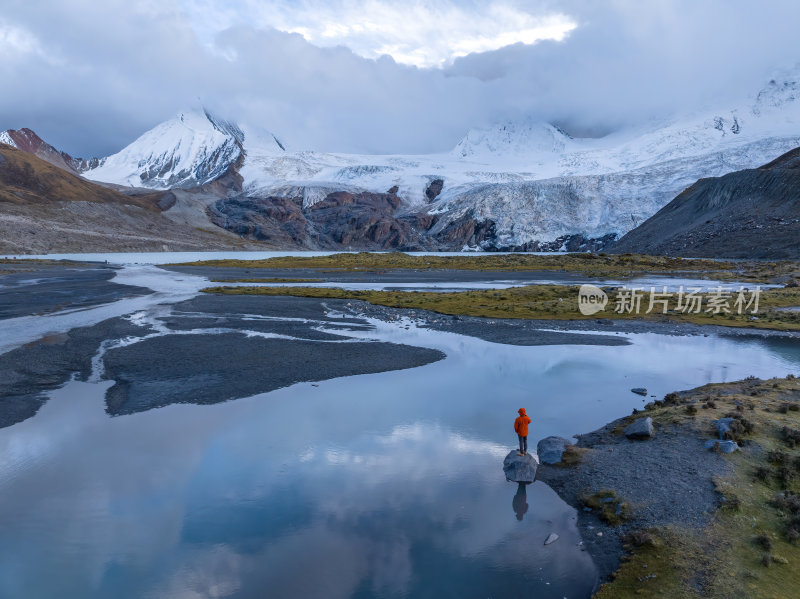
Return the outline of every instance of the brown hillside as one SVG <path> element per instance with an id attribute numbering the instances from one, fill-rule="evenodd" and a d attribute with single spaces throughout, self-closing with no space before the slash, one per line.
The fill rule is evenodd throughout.
<path id="1" fill-rule="evenodd" d="M 4 144 L 0 144 L 0 202 L 7 202 L 16 204 L 60 201 L 69 202 L 78 201 L 133 205 L 156 211 L 160 210 L 157 203 L 165 193 L 160 192 L 129 196 L 83 179 L 51 164 L 33 155 Z"/>

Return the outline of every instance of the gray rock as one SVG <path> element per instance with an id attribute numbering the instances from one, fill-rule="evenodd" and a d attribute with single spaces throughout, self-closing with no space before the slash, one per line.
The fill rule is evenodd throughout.
<path id="1" fill-rule="evenodd" d="M 562 456 L 567 446 L 571 444 L 569 440 L 562 437 L 554 436 L 550 436 L 539 441 L 537 445 L 537 452 L 540 463 L 547 464 L 555 464 L 561 462 Z"/>
<path id="2" fill-rule="evenodd" d="M 652 418 L 647 417 L 638 419 L 625 428 L 624 433 L 627 438 L 632 439 L 648 439 L 653 437 L 654 433 Z"/>
<path id="3" fill-rule="evenodd" d="M 731 426 L 730 426 L 734 419 L 730 417 L 724 417 L 726 418 L 721 418 L 715 421 L 715 423 L 720 439 L 725 439 L 726 434 L 731 431 Z"/>
<path id="4" fill-rule="evenodd" d="M 712 440 L 705 441 L 704 447 L 709 450 L 713 450 L 717 445 L 722 453 L 732 453 L 738 450 L 739 448 L 738 444 L 734 441 L 730 440 Z"/>
<path id="5" fill-rule="evenodd" d="M 548 545 L 553 543 L 559 539 L 559 535 L 555 533 L 550 533 L 544 542 L 544 545 Z"/>
<path id="6" fill-rule="evenodd" d="M 519 483 L 530 483 L 534 482 L 539 462 L 538 458 L 535 454 L 529 453 L 523 456 L 518 455 L 518 451 L 513 449 L 506 457 L 503 464 L 503 469 L 506 476 L 507 480 Z"/>
<path id="7" fill-rule="evenodd" d="M 647 395 L 647 389 L 645 388 L 632 388 L 631 390 L 632 392 L 640 395 L 645 396 Z"/>

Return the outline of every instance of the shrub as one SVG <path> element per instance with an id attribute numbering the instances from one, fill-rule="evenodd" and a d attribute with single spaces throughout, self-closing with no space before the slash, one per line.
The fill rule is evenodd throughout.
<path id="1" fill-rule="evenodd" d="M 791 543 L 796 544 L 800 538 L 800 531 L 795 528 L 791 526 L 787 528 L 786 534 L 787 538 Z"/>
<path id="2" fill-rule="evenodd" d="M 782 435 L 783 439 L 789 447 L 793 448 L 800 444 L 800 430 L 787 427 L 783 427 L 782 431 Z"/>
<path id="3" fill-rule="evenodd" d="M 765 483 L 769 481 L 771 473 L 769 468 L 762 466 L 760 466 L 755 469 L 754 474 L 754 478 Z"/>
<path id="4" fill-rule="evenodd" d="M 725 438 L 736 441 L 740 441 L 743 436 L 752 433 L 755 427 L 754 423 L 752 421 L 748 420 L 738 413 L 730 413 L 725 416 L 732 417 L 734 420 L 729 424 L 730 430 L 725 433 Z"/>
<path id="5" fill-rule="evenodd" d="M 785 452 L 778 450 L 774 450 L 768 452 L 766 457 L 769 462 L 778 465 L 788 465 L 790 462 L 791 456 Z"/>
<path id="6" fill-rule="evenodd" d="M 645 546 L 656 547 L 660 545 L 660 543 L 654 535 L 653 533 L 647 530 L 638 529 L 629 532 L 623 539 L 623 542 L 634 547 L 640 547 Z"/>
<path id="7" fill-rule="evenodd" d="M 738 496 L 732 493 L 727 493 L 721 497 L 722 508 L 733 511 L 738 511 L 741 506 L 741 501 Z"/>
<path id="8" fill-rule="evenodd" d="M 770 537 L 766 534 L 761 534 L 754 538 L 754 542 L 759 546 L 766 552 L 770 552 L 772 548 L 772 541 Z"/>
<path id="9" fill-rule="evenodd" d="M 800 514 L 800 495 L 788 491 L 778 494 L 773 498 L 772 503 L 775 507 L 782 511 L 791 515 L 795 515 Z"/>
<path id="10" fill-rule="evenodd" d="M 781 466 L 777 472 L 777 477 L 784 487 L 788 486 L 791 481 L 795 478 L 796 474 L 794 470 L 786 466 Z"/>

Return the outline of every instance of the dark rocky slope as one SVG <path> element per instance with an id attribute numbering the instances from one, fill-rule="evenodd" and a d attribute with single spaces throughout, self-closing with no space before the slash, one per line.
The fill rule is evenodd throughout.
<path id="1" fill-rule="evenodd" d="M 800 148 L 796 148 L 762 167 L 734 172 L 718 178 L 701 179 L 683 192 L 653 216 L 623 237 L 607 251 L 612 253 L 626 252 L 694 257 L 758 258 L 771 259 L 800 259 Z"/>
<path id="2" fill-rule="evenodd" d="M 460 250 L 465 245 L 475 246 L 493 236 L 493 223 L 489 220 L 480 222 L 468 213 L 437 232 L 431 231 L 438 220 L 438 215 L 403 212 L 403 200 L 390 189 L 391 193 L 351 192 L 331 192 L 323 200 L 304 207 L 302 196 L 271 196 L 263 199 L 243 196 L 221 199 L 208 208 L 208 212 L 211 222 L 244 238 L 263 242 L 283 248 L 383 250 Z"/>

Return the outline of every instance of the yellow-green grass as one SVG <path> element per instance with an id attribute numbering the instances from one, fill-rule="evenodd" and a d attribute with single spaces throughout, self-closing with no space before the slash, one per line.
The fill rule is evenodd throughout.
<path id="1" fill-rule="evenodd" d="M 354 271 L 374 271 L 397 269 L 436 270 L 543 271 L 579 272 L 596 277 L 630 277 L 649 273 L 670 274 L 695 273 L 722 280 L 741 280 L 755 282 L 769 282 L 778 277 L 800 276 L 800 263 L 791 261 L 768 262 L 764 261 L 726 261 L 626 254 L 618 255 L 583 253 L 560 255 L 502 254 L 451 256 L 423 255 L 414 256 L 398 252 L 376 253 L 362 252 L 358 253 L 342 253 L 325 256 L 288 256 L 259 260 L 210 260 L 170 265 L 177 266 L 238 267 L 243 268 L 306 268 Z"/>
<path id="2" fill-rule="evenodd" d="M 59 260 L 35 258 L 28 258 L 21 257 L 17 258 L 0 258 L 0 264 L 15 265 L 48 265 L 53 264 L 57 265 L 64 264 L 74 264 L 78 262 L 67 260 Z"/>
<path id="3" fill-rule="evenodd" d="M 578 447 L 577 445 L 567 445 L 562 454 L 561 461 L 552 465 L 561 468 L 569 468 L 578 465 L 583 459 L 584 455 L 592 451 L 590 449 Z"/>
<path id="4" fill-rule="evenodd" d="M 660 305 L 655 303 L 655 310 L 649 314 L 643 314 L 649 306 L 650 293 L 644 292 L 641 313 L 616 313 L 613 293 L 605 311 L 592 315 L 582 315 L 578 308 L 578 287 L 559 285 L 531 285 L 500 290 L 481 290 L 458 292 L 435 292 L 352 290 L 317 287 L 258 287 L 226 286 L 210 287 L 203 290 L 210 293 L 256 295 L 284 295 L 304 297 L 363 300 L 373 304 L 397 308 L 423 309 L 450 315 L 464 315 L 497 318 L 532 319 L 557 319 L 572 320 L 606 318 L 621 319 L 641 318 L 658 321 L 672 321 L 725 326 L 785 330 L 800 330 L 800 312 L 775 310 L 782 307 L 800 306 L 800 288 L 793 287 L 762 291 L 759 300 L 759 312 L 754 315 L 748 311 L 738 315 L 734 307 L 736 293 L 731 297 L 730 308 L 734 314 L 693 313 L 689 314 L 673 311 L 663 314 L 659 312 Z"/>
<path id="5" fill-rule="evenodd" d="M 617 525 L 630 518 L 630 507 L 626 501 L 617 495 L 616 491 L 609 489 L 603 489 L 594 493 L 585 495 L 581 497 L 583 505 L 595 511 L 600 519 L 609 524 L 613 525 Z"/>
<path id="6" fill-rule="evenodd" d="M 800 445 L 791 448 L 784 440 L 783 428 L 800 429 L 800 411 L 791 408 L 800 405 L 800 379 L 788 378 L 709 385 L 697 389 L 675 401 L 648 405 L 647 412 L 656 424 L 684 426 L 702 438 L 711 438 L 714 420 L 733 413 L 748 421 L 753 431 L 738 434 L 743 450 L 723 457 L 732 465 L 732 474 L 713 481 L 723 501 L 707 526 L 698 530 L 671 527 L 649 533 L 654 542 L 637 547 L 629 546 L 631 552 L 623 562 L 613 581 L 600 588 L 595 597 L 604 599 L 640 596 L 673 598 L 694 597 L 729 598 L 795 598 L 800 587 L 800 546 L 787 535 L 790 515 L 775 505 L 774 498 L 781 491 L 800 492 Z M 779 477 L 780 468 L 771 459 L 773 450 L 779 450 L 794 467 L 790 478 L 785 482 Z M 697 410 L 686 410 L 689 401 L 696 401 Z M 760 478 L 754 473 L 765 470 L 768 476 Z"/>

